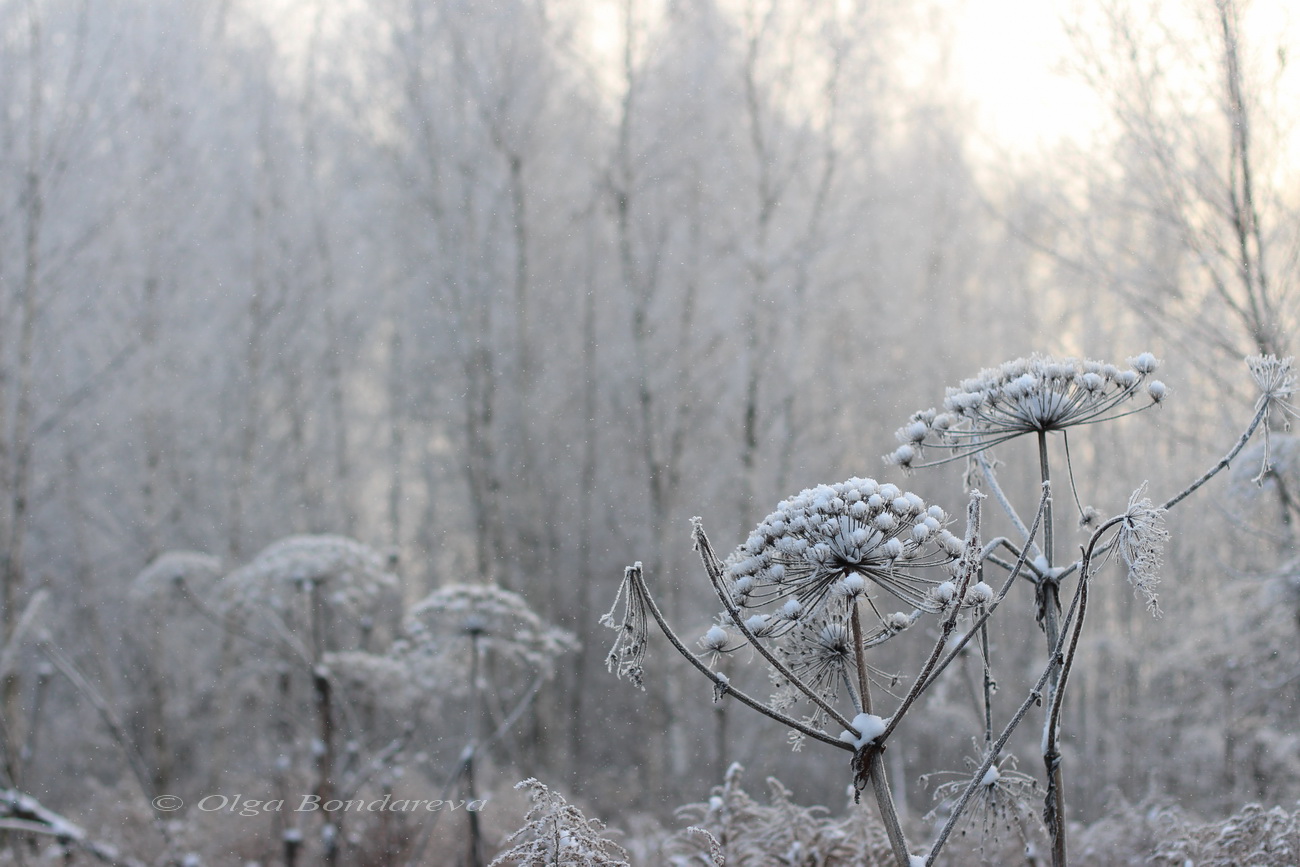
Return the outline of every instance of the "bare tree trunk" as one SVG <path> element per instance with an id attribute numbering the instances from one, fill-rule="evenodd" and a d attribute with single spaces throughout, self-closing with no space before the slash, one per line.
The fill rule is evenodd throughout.
<path id="1" fill-rule="evenodd" d="M 18 330 L 16 399 L 12 433 L 5 454 L 8 520 L 2 541 L 3 549 L 0 577 L 3 611 L 0 623 L 0 647 L 8 643 L 16 626 L 18 609 L 26 588 L 26 547 L 33 445 L 34 344 L 45 212 L 42 157 L 43 139 L 43 38 L 38 8 L 29 3 L 28 28 L 32 55 L 28 127 L 28 159 L 23 200 L 23 268 L 16 310 L 19 320 Z M 19 705 L 21 681 L 17 668 L 5 675 L 0 690 L 6 741 L 5 751 L 11 785 L 20 786 L 21 771 L 17 751 L 22 743 L 24 726 Z M 0 404 L 8 396 L 0 392 Z M 0 428 L 0 441 L 5 436 Z"/>
<path id="2" fill-rule="evenodd" d="M 389 482 L 387 509 L 388 543 L 392 553 L 400 552 L 402 545 L 402 514 L 405 491 L 403 482 L 404 470 L 405 432 L 407 414 L 401 316 L 395 314 L 391 320 L 388 354 L 389 440 L 388 444 Z"/>

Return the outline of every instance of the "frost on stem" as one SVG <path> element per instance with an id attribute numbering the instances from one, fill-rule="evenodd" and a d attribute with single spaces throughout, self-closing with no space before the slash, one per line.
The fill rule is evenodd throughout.
<path id="1" fill-rule="evenodd" d="M 532 805 L 525 818 L 525 825 L 509 837 L 506 842 L 513 844 L 493 860 L 488 867 L 506 867 L 510 865 L 565 865 L 569 867 L 628 867 L 628 852 L 604 836 L 605 826 L 599 820 L 586 818 L 581 810 L 537 780 L 531 778 L 516 784 L 516 789 L 528 789 Z"/>
<path id="2" fill-rule="evenodd" d="M 1154 506 L 1151 500 L 1145 496 L 1146 487 L 1145 483 L 1130 496 L 1128 506 L 1119 525 L 1117 549 L 1128 570 L 1128 579 L 1137 593 L 1143 597 L 1150 612 L 1158 618 L 1160 611 L 1155 590 L 1160 580 L 1160 570 L 1163 560 L 1163 546 L 1169 535 L 1164 523 L 1165 510 Z"/>
<path id="3" fill-rule="evenodd" d="M 942 412 L 932 409 L 916 412 L 896 434 L 901 445 L 885 461 L 907 468 L 934 465 L 977 453 L 1023 434 L 1064 430 L 1070 427 L 1107 421 L 1164 402 L 1169 391 L 1161 381 L 1149 379 L 1160 363 L 1148 352 L 1129 359 L 1127 370 L 1099 361 L 1071 358 L 1059 359 L 1037 356 L 1018 359 L 984 371 L 955 388 L 948 389 Z M 946 449 L 951 455 L 923 464 L 922 460 L 926 449 Z M 1122 406 L 1144 395 L 1146 402 L 1135 406 Z"/>

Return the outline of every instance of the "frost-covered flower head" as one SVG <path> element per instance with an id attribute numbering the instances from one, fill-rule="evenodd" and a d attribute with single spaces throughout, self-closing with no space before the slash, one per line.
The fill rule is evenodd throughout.
<path id="1" fill-rule="evenodd" d="M 1254 356 L 1247 358 L 1247 365 L 1252 377 L 1260 389 L 1263 397 L 1269 401 L 1281 403 L 1285 406 L 1296 389 L 1297 379 L 1292 369 L 1294 359 L 1290 357 L 1280 359 L 1272 355 Z"/>
<path id="2" fill-rule="evenodd" d="M 746 624 L 757 634 L 782 634 L 798 623 L 822 612 L 829 599 L 866 597 L 872 584 L 917 610 L 936 611 L 944 607 L 931 593 L 944 579 L 924 575 L 920 569 L 948 564 L 961 554 L 963 543 L 944 528 L 947 515 L 937 506 L 928 507 L 918 495 L 870 479 L 854 478 L 836 485 L 818 485 L 780 503 L 758 526 L 745 543 L 726 560 L 726 580 L 734 603 L 745 609 L 769 608 L 769 612 L 753 616 Z"/>
<path id="3" fill-rule="evenodd" d="M 851 695 L 856 704 L 857 657 L 846 609 L 853 597 L 841 597 L 830 602 L 819 615 L 802 620 L 776 642 L 776 653 L 805 687 L 809 687 L 828 703 L 834 705 L 845 694 Z M 921 613 L 916 611 L 909 615 L 900 612 L 883 616 L 878 628 L 864 635 L 864 647 L 879 644 L 911 625 Z M 799 704 L 807 698 L 799 689 L 777 677 L 777 687 L 772 700 L 774 707 L 785 711 Z M 823 727 L 826 720 L 825 711 L 815 705 L 802 721 L 815 728 Z M 879 682 L 889 683 L 892 678 L 868 664 L 868 676 Z M 791 731 L 790 740 L 797 750 L 805 739 L 801 733 Z"/>
<path id="4" fill-rule="evenodd" d="M 139 605 L 155 608 L 174 603 L 194 605 L 197 600 L 205 600 L 215 586 L 222 573 L 222 566 L 220 560 L 209 555 L 190 551 L 165 552 L 156 558 L 132 580 L 129 592 L 130 598 Z"/>
<path id="5" fill-rule="evenodd" d="M 299 650 L 313 639 L 311 624 L 323 618 L 325 650 L 352 649 L 387 614 L 398 611 L 398 580 L 387 570 L 385 560 L 373 549 L 352 539 L 335 535 L 305 535 L 288 537 L 269 546 L 245 566 L 222 578 L 221 594 L 226 611 L 252 632 L 260 631 Z"/>
<path id="6" fill-rule="evenodd" d="M 993 763 L 978 781 L 967 809 L 958 821 L 964 835 L 974 828 L 977 836 L 976 845 L 986 860 L 1003 854 L 1004 835 L 1014 834 L 1021 849 L 1028 844 L 1031 833 L 1042 827 L 1032 803 L 1042 794 L 1035 778 L 1016 770 L 1016 757 L 1008 753 Z M 943 806 L 955 802 L 969 786 L 983 761 L 968 757 L 966 763 L 969 770 L 964 774 L 951 774 L 956 778 L 937 786 L 934 795 L 939 804 L 928 818 L 933 820 Z"/>
<path id="7" fill-rule="evenodd" d="M 848 624 L 840 617 L 819 616 L 798 625 L 779 646 L 779 653 L 791 671 L 805 685 L 810 687 L 826 700 L 833 703 L 839 696 L 842 690 L 856 678 L 856 655 L 851 631 Z M 793 706 L 803 695 L 790 684 L 779 687 L 774 698 L 774 706 L 784 709 Z M 825 715 L 820 709 L 815 709 L 813 718 L 806 721 L 812 724 L 820 724 Z"/>
<path id="8" fill-rule="evenodd" d="M 1164 383 L 1149 378 L 1160 364 L 1150 352 L 1128 359 L 1128 369 L 1097 361 L 1070 358 L 1056 359 L 1038 356 L 1017 359 L 983 371 L 978 376 L 948 390 L 942 413 L 933 409 L 917 412 L 895 433 L 901 445 L 885 460 L 904 467 L 927 466 L 967 456 L 1027 433 L 1058 431 L 1074 426 L 1108 421 L 1165 401 L 1168 391 Z M 922 464 L 925 448 L 941 448 L 953 452 L 948 457 Z M 1145 402 L 1135 406 L 1124 404 L 1145 395 Z"/>
<path id="9" fill-rule="evenodd" d="M 1159 616 L 1159 606 L 1155 590 L 1160 580 L 1160 569 L 1163 559 L 1163 546 L 1169 535 L 1164 523 L 1165 510 L 1154 506 L 1151 500 L 1145 496 L 1145 482 L 1131 497 L 1127 508 L 1119 524 L 1118 551 L 1128 569 L 1128 579 L 1137 593 L 1143 597 L 1150 613 Z"/>
<path id="10" fill-rule="evenodd" d="M 419 649 L 403 642 L 396 642 L 386 653 L 380 654 L 357 651 L 327 653 L 323 660 L 324 666 L 352 706 L 362 705 L 372 708 L 384 707 L 400 714 L 403 719 L 413 719 L 424 705 L 432 701 L 446 700 L 465 679 L 458 672 L 434 666 Z"/>
<path id="11" fill-rule="evenodd" d="M 579 645 L 572 633 L 547 624 L 520 595 L 492 585 L 453 584 L 442 588 L 429 595 L 412 609 L 406 637 L 413 643 L 443 642 L 450 645 L 459 643 L 445 640 L 454 635 L 476 638 L 481 646 L 539 669 L 549 671 L 558 657 Z M 450 652 L 464 652 L 462 645 Z"/>
<path id="12" fill-rule="evenodd" d="M 1263 414 L 1266 421 L 1274 406 L 1282 409 L 1284 426 L 1289 430 L 1289 416 L 1300 418 L 1300 412 L 1291 401 L 1297 385 L 1297 378 L 1293 370 L 1293 357 L 1279 359 L 1272 355 L 1247 357 L 1246 362 L 1251 375 L 1262 392 L 1256 409 Z M 1259 486 L 1273 472 L 1270 425 L 1264 424 L 1263 429 L 1262 459 L 1259 473 L 1251 480 Z"/>

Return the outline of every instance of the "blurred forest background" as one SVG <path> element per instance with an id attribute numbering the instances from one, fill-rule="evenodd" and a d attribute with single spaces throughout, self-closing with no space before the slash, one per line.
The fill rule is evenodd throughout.
<path id="1" fill-rule="evenodd" d="M 149 797 L 308 791 L 345 764 L 373 789 L 400 763 L 416 797 L 439 798 L 468 741 L 522 709 L 481 757 L 476 786 L 485 794 L 537 775 L 624 827 L 705 795 L 732 762 L 781 778 L 804 802 L 844 803 L 844 760 L 814 747 L 792 754 L 773 725 L 710 703 L 710 690 L 656 644 L 645 696 L 604 671 L 608 633 L 598 625 L 626 565 L 638 559 L 685 635 L 703 634 L 715 608 L 689 543 L 689 516 L 702 514 L 719 549 L 730 550 L 783 496 L 855 475 L 889 479 L 961 515 L 961 467 L 906 478 L 882 463 L 898 426 L 977 370 L 1029 352 L 1116 360 L 1152 350 L 1172 393 L 1165 407 L 1072 439 L 1079 496 L 1112 513 L 1145 478 L 1159 499 L 1220 458 L 1253 411 L 1243 355 L 1294 352 L 1300 246 L 1293 28 L 1267 3 L 1108 1 L 1068 10 L 1072 74 L 1098 96 L 1099 124 L 1085 136 L 1030 148 L 984 136 L 953 64 L 949 8 L 842 0 L 295 0 L 0 0 L 0 559 L 4 784 L 112 839 L 136 821 L 141 857 L 151 848 Z M 1300 442 L 1273 430 L 1274 470 L 1257 486 L 1258 454 L 1172 515 L 1159 621 L 1118 577 L 1099 586 L 1067 717 L 1072 820 L 1097 821 L 1119 804 L 1153 799 L 1219 817 L 1248 801 L 1292 805 L 1300 795 L 1300 567 L 1294 562 Z M 975 705 L 958 677 L 888 758 L 914 816 L 931 806 L 919 774 L 960 766 Z M 322 562 L 351 581 L 301 621 L 254 625 L 284 600 L 256 582 L 287 563 Z M 487 622 L 458 615 L 479 603 L 534 630 L 498 662 L 479 646 Z M 280 817 L 218 821 L 189 812 L 229 851 L 281 833 Z M 427 614 L 428 634 L 394 642 L 406 613 Z M 290 564 L 284 574 L 315 591 L 317 578 Z"/>

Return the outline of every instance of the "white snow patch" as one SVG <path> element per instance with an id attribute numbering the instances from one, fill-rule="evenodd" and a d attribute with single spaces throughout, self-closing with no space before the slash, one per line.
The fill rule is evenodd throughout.
<path id="1" fill-rule="evenodd" d="M 861 734 L 856 737 L 849 731 L 845 731 L 840 734 L 840 740 L 854 745 L 857 749 L 861 749 L 883 734 L 887 727 L 887 721 L 878 716 L 873 714 L 860 713 L 852 721 L 853 728 Z"/>

